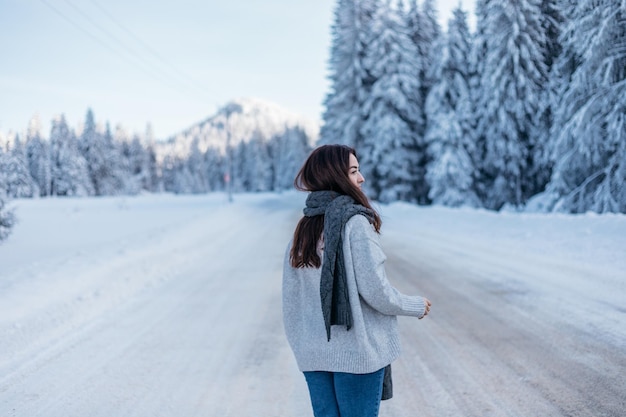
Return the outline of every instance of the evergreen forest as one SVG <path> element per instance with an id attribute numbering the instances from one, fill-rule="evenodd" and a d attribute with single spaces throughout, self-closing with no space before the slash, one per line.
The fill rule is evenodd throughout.
<path id="1" fill-rule="evenodd" d="M 626 213 L 626 0 L 475 0 L 475 28 L 470 31 L 467 12 L 457 7 L 444 30 L 438 22 L 436 0 L 337 0 L 332 27 L 332 42 L 328 61 L 330 88 L 324 102 L 323 121 L 317 144 L 342 143 L 356 148 L 369 197 L 385 204 L 398 200 L 424 205 L 576 213 Z M 294 175 L 313 145 L 301 129 L 287 129 L 284 134 L 267 137 L 260 135 L 237 142 L 223 150 L 193 146 L 184 154 L 160 154 L 149 130 L 142 137 L 98 127 L 90 109 L 80 130 L 70 128 L 62 115 L 54 120 L 47 139 L 34 122 L 23 138 L 17 136 L 0 145 L 0 240 L 6 237 L 16 218 L 6 207 L 7 198 L 63 196 L 101 196 L 153 192 L 202 193 L 230 189 L 236 191 L 277 191 L 291 188 Z"/>
<path id="2" fill-rule="evenodd" d="M 469 30 L 467 12 L 456 8 L 445 30 L 438 24 L 436 1 L 337 0 L 332 30 L 333 40 L 329 64 L 331 89 L 326 97 L 320 143 L 346 143 L 358 151 L 370 198 L 385 202 L 401 200 L 422 204 L 479 207 L 494 210 L 556 211 L 572 213 L 595 212 L 626 212 L 626 1 L 615 0 L 475 0 L 475 30 Z"/>

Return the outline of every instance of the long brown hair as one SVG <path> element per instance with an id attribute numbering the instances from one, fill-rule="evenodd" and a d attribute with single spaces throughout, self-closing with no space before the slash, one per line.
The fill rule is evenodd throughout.
<path id="1" fill-rule="evenodd" d="M 359 204 L 370 209 L 374 212 L 374 219 L 372 223 L 375 229 L 379 233 L 382 222 L 379 215 L 372 207 L 364 193 L 356 186 L 352 182 L 349 177 L 349 164 L 350 154 L 357 156 L 354 149 L 345 145 L 323 145 L 313 150 L 296 176 L 294 183 L 295 188 L 301 191 L 333 191 L 350 196 Z M 304 216 L 298 223 L 294 233 L 293 242 L 290 254 L 290 263 L 294 268 L 309 267 L 320 268 L 321 260 L 317 253 L 317 244 L 323 232 L 324 215 L 309 217 Z"/>

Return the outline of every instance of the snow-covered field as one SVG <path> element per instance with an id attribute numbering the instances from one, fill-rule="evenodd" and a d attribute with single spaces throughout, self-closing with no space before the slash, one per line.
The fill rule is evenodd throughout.
<path id="1" fill-rule="evenodd" d="M 194 196 L 152 195 L 106 198 L 13 200 L 19 222 L 9 239 L 0 245 L 0 416 L 311 416 L 305 385 L 283 337 L 280 306 L 280 274 L 284 248 L 298 219 L 305 195 L 294 193 L 236 195 L 231 204 L 223 193 Z M 496 213 L 480 210 L 421 207 L 400 203 L 379 207 L 383 217 L 383 244 L 387 253 L 389 278 L 402 290 L 428 296 L 433 302 L 432 314 L 423 321 L 400 319 L 405 352 L 394 366 L 395 398 L 382 404 L 381 416 L 529 415 L 616 416 L 626 408 L 626 216 Z"/>

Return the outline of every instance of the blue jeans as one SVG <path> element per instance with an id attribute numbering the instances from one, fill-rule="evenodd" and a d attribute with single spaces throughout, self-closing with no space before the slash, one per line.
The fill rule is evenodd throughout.
<path id="1" fill-rule="evenodd" d="M 303 372 L 308 385 L 312 405 L 315 417 L 378 417 L 383 384 L 384 368 L 370 374 L 356 374 L 336 372 Z"/>

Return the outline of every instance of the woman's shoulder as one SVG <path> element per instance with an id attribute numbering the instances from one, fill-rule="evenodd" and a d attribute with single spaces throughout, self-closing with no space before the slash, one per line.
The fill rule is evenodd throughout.
<path id="1" fill-rule="evenodd" d="M 365 215 L 361 214 L 355 214 L 347 221 L 346 226 L 351 225 L 354 227 L 356 225 L 362 227 L 365 225 L 371 225 L 368 219 Z"/>
<path id="2" fill-rule="evenodd" d="M 361 214 L 356 214 L 349 219 L 346 223 L 345 228 L 345 232 L 351 239 L 366 238 L 370 238 L 376 235 L 374 227 L 369 221 L 367 217 Z"/>

